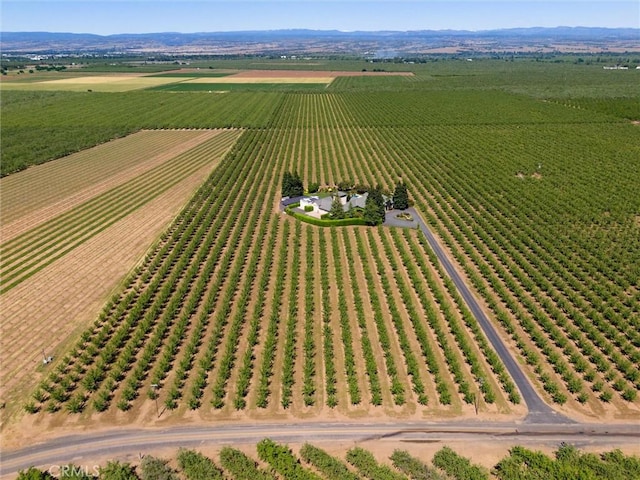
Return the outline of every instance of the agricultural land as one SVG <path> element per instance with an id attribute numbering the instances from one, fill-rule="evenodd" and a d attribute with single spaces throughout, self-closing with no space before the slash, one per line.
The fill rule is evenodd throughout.
<path id="1" fill-rule="evenodd" d="M 118 428 L 314 423 L 438 423 L 616 425 L 640 434 L 640 154 L 640 70 L 609 70 L 585 62 L 452 58 L 418 64 L 316 59 L 307 63 L 248 59 L 193 61 L 188 69 L 155 65 L 153 69 L 94 64 L 55 72 L 9 73 L 0 80 L 2 100 L 0 314 L 0 373 L 3 450 L 29 446 L 36 431 L 41 439 Z M 407 185 L 417 228 L 311 225 L 286 214 L 280 200 L 284 172 L 298 172 L 305 186 L 314 183 L 327 190 L 341 184 L 378 186 L 390 193 L 400 180 Z M 376 461 L 359 452 L 338 455 L 348 463 Z M 477 461 L 490 468 L 508 453 L 504 449 Z M 255 455 L 256 438 L 251 455 L 265 465 L 277 446 Z M 375 457 L 390 465 L 391 449 Z M 630 454 L 640 453 L 634 445 L 623 445 Z"/>

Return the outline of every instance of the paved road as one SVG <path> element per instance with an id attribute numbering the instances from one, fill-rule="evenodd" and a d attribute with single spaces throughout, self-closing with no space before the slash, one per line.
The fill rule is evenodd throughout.
<path id="1" fill-rule="evenodd" d="M 524 373 L 496 331 L 493 325 L 481 308 L 479 303 L 465 282 L 456 270 L 447 254 L 436 240 L 434 236 L 421 217 L 415 209 L 409 207 L 408 211 L 414 218 L 442 265 L 444 269 L 454 283 L 460 294 L 482 329 L 485 335 L 502 361 L 518 388 L 529 411 L 525 421 L 529 423 L 543 423 L 547 424 L 568 423 L 574 423 L 572 420 L 557 412 L 547 405 L 533 387 Z"/>
<path id="2" fill-rule="evenodd" d="M 16 451 L 3 451 L 0 472 L 1 478 L 14 478 L 17 471 L 26 469 L 31 465 L 46 469 L 53 465 L 64 465 L 71 462 L 79 466 L 91 466 L 100 458 L 136 457 L 139 453 L 150 453 L 164 448 L 195 447 L 254 444 L 267 437 L 282 443 L 337 441 L 358 443 L 390 440 L 408 442 L 441 441 L 454 441 L 458 440 L 502 442 L 525 445 L 529 443 L 555 445 L 563 441 L 575 444 L 601 445 L 608 448 L 615 445 L 636 445 L 640 440 L 640 425 L 626 425 L 562 424 L 558 425 L 526 424 L 515 422 L 475 422 L 466 420 L 440 423 L 427 422 L 371 423 L 330 423 L 310 422 L 267 424 L 234 424 L 194 425 L 161 429 L 119 429 L 60 437 Z"/>

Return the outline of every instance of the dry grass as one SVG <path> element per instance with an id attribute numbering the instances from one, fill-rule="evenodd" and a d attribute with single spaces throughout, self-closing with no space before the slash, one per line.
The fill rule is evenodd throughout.
<path id="1" fill-rule="evenodd" d="M 50 80 L 35 82 L 2 82 L 1 88 L 5 90 L 53 90 L 76 91 L 85 91 L 90 90 L 98 92 L 122 92 L 147 88 L 176 82 L 177 78 L 165 77 L 148 77 L 136 75 L 104 75 L 100 76 L 92 76 L 67 78 Z"/>

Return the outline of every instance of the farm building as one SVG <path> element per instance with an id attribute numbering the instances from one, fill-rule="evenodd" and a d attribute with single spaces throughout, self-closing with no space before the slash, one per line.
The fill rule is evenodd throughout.
<path id="1" fill-rule="evenodd" d="M 330 212 L 334 200 L 334 196 L 321 197 L 315 196 L 311 196 L 309 197 L 303 197 L 300 201 L 300 208 L 304 210 L 309 206 L 313 208 L 312 212 L 320 215 Z M 348 195 L 345 192 L 339 191 L 335 194 L 339 198 L 344 210 L 347 211 L 353 208 L 364 208 L 367 196 L 367 193 L 361 194 Z"/>

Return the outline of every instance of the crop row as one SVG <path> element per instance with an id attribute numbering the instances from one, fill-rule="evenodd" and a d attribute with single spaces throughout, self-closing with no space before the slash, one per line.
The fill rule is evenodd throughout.
<path id="1" fill-rule="evenodd" d="M 69 211 L 42 224 L 3 244 L 3 257 L 0 267 L 2 275 L 2 292 L 6 292 L 45 267 L 134 211 L 211 161 L 224 155 L 237 136 L 236 132 L 229 131 L 219 135 L 171 161 L 163 164 L 142 175 L 80 205 Z"/>
<path id="2" fill-rule="evenodd" d="M 223 95 L 170 95 L 160 92 L 89 93 L 55 92 L 31 92 L 5 91 L 2 96 L 8 100 L 2 105 L 3 128 L 3 147 L 1 155 L 2 175 L 21 170 L 32 164 L 42 163 L 142 129 L 177 128 L 205 128 L 264 127 L 276 111 L 283 96 L 277 93 L 235 92 Z M 32 111 L 38 111 L 39 115 L 33 115 Z"/>
<path id="3" fill-rule="evenodd" d="M 42 383 L 28 409 L 80 411 L 90 406 L 99 411 L 115 407 L 124 410 L 142 408 L 146 398 L 163 402 L 165 408 L 272 409 L 335 407 L 345 399 L 349 407 L 357 410 L 363 400 L 374 405 L 427 404 L 427 391 L 437 391 L 441 405 L 458 404 L 442 366 L 449 362 L 460 385 L 489 378 L 493 374 L 467 350 L 471 337 L 464 331 L 440 332 L 440 344 L 433 342 L 435 325 L 452 321 L 439 309 L 433 313 L 436 322 L 432 325 L 421 318 L 424 305 L 432 305 L 430 298 L 450 298 L 435 281 L 427 285 L 423 277 L 400 277 L 396 258 L 402 257 L 401 241 L 383 230 L 343 229 L 315 229 L 287 217 L 277 216 L 264 207 L 276 196 L 281 172 L 293 165 L 294 150 L 285 131 L 246 132 L 137 270 L 122 293 L 109 302 L 92 329 L 84 333 L 75 347 Z M 470 372 L 460 368 L 461 357 L 472 363 Z M 464 386 L 459 394 L 468 401 L 469 394 Z M 486 381 L 486 399 L 494 382 Z"/>

